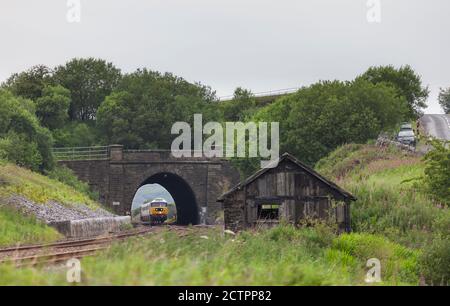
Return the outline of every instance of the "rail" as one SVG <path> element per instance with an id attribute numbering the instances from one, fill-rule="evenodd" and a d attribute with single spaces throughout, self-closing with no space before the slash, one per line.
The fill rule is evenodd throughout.
<path id="1" fill-rule="evenodd" d="M 97 146 L 95 147 L 81 147 L 59 148 L 53 148 L 53 155 L 57 161 L 63 161 L 86 160 L 101 160 L 109 158 L 109 146 Z"/>
<path id="2" fill-rule="evenodd" d="M 260 97 L 264 97 L 279 96 L 293 93 L 299 90 L 301 88 L 299 87 L 294 87 L 292 88 L 288 88 L 276 90 L 260 92 L 253 94 L 253 97 L 257 97 L 256 98 Z M 220 101 L 225 101 L 233 99 L 234 95 L 229 95 L 220 97 L 219 98 Z"/>

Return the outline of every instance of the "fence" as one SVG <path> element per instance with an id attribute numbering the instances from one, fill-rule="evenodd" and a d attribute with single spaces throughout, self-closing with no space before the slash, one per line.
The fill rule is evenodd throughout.
<path id="1" fill-rule="evenodd" d="M 264 97 L 280 96 L 297 92 L 300 88 L 301 87 L 297 87 L 293 88 L 289 88 L 276 90 L 262 92 L 254 93 L 253 95 L 255 98 Z M 220 102 L 221 101 L 226 101 L 234 99 L 234 95 L 227 95 L 229 96 L 225 96 L 219 97 Z"/>
<path id="2" fill-rule="evenodd" d="M 96 147 L 81 147 L 59 148 L 53 148 L 53 152 L 54 156 L 57 161 L 61 161 L 84 160 L 100 160 L 109 158 L 109 146 L 98 146 Z"/>

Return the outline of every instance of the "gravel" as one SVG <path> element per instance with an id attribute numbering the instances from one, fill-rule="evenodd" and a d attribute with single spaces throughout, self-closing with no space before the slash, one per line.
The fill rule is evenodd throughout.
<path id="1" fill-rule="evenodd" d="M 69 207 L 61 204 L 54 201 L 50 201 L 45 204 L 39 204 L 29 200 L 23 196 L 13 195 L 4 201 L 5 205 L 11 206 L 28 215 L 34 215 L 37 219 L 47 223 L 74 220 L 90 219 L 94 218 L 115 217 L 115 215 L 101 208 L 93 209 L 83 204 L 75 204 Z"/>

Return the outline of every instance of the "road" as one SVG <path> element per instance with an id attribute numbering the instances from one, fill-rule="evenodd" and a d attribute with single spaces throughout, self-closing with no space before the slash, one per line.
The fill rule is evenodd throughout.
<path id="1" fill-rule="evenodd" d="M 438 139 L 446 140 L 450 140 L 450 115 L 434 114 L 428 114 L 423 116 L 420 120 L 422 126 L 427 134 Z"/>

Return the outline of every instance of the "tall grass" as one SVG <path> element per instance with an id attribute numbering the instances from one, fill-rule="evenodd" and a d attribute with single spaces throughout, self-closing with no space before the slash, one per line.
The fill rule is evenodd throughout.
<path id="1" fill-rule="evenodd" d="M 89 197 L 89 195 L 59 181 L 17 166 L 9 163 L 0 163 L 0 197 L 7 197 L 13 194 L 21 195 L 34 202 L 44 204 L 51 200 L 55 201 L 67 206 L 72 206 L 81 203 L 95 209 L 99 207 L 97 203 Z"/>
<path id="2" fill-rule="evenodd" d="M 0 206 L 0 246 L 10 246 L 19 243 L 37 243 L 54 241 L 61 238 L 61 236 L 57 231 L 38 221 L 34 217 L 25 216 L 10 208 Z"/>
<path id="3" fill-rule="evenodd" d="M 148 237 L 136 238 L 114 246 L 109 250 L 96 257 L 86 258 L 82 260 L 83 278 L 82 285 L 352 285 L 365 284 L 366 264 L 367 259 L 378 256 L 387 267 L 383 272 L 382 279 L 385 284 L 417 284 L 419 276 L 415 272 L 416 256 L 414 252 L 389 241 L 382 237 L 369 235 L 362 237 L 352 234 L 341 237 L 336 236 L 331 229 L 320 225 L 316 228 L 306 228 L 300 229 L 286 225 L 271 229 L 254 232 L 243 232 L 236 236 L 224 236 L 221 231 L 192 229 L 188 235 L 180 237 L 175 233 L 167 231 Z M 21 274 L 17 277 L 29 284 L 27 275 L 31 275 L 37 284 L 65 284 L 65 271 L 25 270 L 14 272 Z M 377 243 L 368 243 L 362 247 L 362 241 L 374 241 Z M 3 273 L 10 273 L 7 268 L 3 266 Z M 49 272 L 48 279 L 41 276 Z"/>

